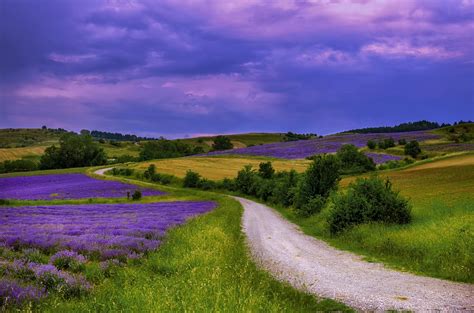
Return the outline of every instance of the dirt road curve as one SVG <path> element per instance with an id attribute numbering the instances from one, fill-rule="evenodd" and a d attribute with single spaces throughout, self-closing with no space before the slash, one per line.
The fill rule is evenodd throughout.
<path id="1" fill-rule="evenodd" d="M 390 309 L 424 311 L 438 310 L 445 311 L 474 311 L 474 285 L 458 283 L 432 278 L 418 276 L 389 269 L 380 264 L 363 261 L 361 257 L 351 253 L 338 250 L 329 246 L 325 243 L 303 234 L 296 226 L 282 218 L 277 212 L 265 206 L 246 199 L 236 198 L 244 207 L 243 226 L 252 253 L 256 261 L 278 278 L 288 282 L 298 288 L 303 288 L 314 294 L 327 298 L 335 299 L 357 309 L 382 311 Z"/>

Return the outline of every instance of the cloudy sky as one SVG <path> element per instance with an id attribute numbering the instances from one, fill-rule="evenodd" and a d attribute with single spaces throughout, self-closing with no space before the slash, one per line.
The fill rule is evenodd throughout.
<path id="1" fill-rule="evenodd" d="M 460 119 L 474 119 L 474 0 L 468 0 L 306 0 L 217 0 L 213 1 L 187 0 L 55 0 L 0 0 L 0 127 L 59 127 L 76 130 L 84 128 L 173 137 L 187 135 L 260 131 L 283 131 L 314 132 L 324 134 L 356 127 L 382 125 L 422 119 L 451 122 Z"/>

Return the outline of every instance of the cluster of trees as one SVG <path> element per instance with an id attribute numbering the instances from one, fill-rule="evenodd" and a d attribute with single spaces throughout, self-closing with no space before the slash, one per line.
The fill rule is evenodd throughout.
<path id="1" fill-rule="evenodd" d="M 190 145 L 178 140 L 174 141 L 163 139 L 159 140 L 151 141 L 146 142 L 142 147 L 139 156 L 139 160 L 145 160 L 180 157 L 192 155 L 197 154 L 204 153 L 204 149 L 199 146 L 194 146 Z"/>
<path id="2" fill-rule="evenodd" d="M 107 163 L 107 157 L 103 149 L 95 142 L 93 140 L 92 136 L 88 135 L 78 135 L 71 133 L 65 133 L 60 139 L 59 146 L 54 145 L 47 148 L 42 156 L 40 160 L 40 169 L 52 169 L 78 167 L 102 165 Z"/>
<path id="3" fill-rule="evenodd" d="M 33 171 L 38 169 L 38 163 L 34 161 L 26 159 L 21 159 L 17 160 L 7 160 L 5 161 L 0 163 L 0 173 L 20 172 L 29 171 Z"/>
<path id="4" fill-rule="evenodd" d="M 92 130 L 90 133 L 91 136 L 97 139 L 105 139 L 117 141 L 133 141 L 135 142 L 140 141 L 144 141 L 161 140 L 165 138 L 161 137 L 158 139 L 155 138 L 141 137 L 135 135 L 129 134 L 125 134 L 108 132 L 95 130 Z M 84 130 L 80 132 L 82 133 Z M 88 132 L 90 131 L 85 130 Z"/>
<path id="5" fill-rule="evenodd" d="M 216 151 L 233 149 L 234 146 L 229 137 L 225 136 L 216 136 L 213 141 L 212 148 L 213 151 Z"/>
<path id="6" fill-rule="evenodd" d="M 450 126 L 450 124 L 440 124 L 436 122 L 432 122 L 424 120 L 420 121 L 404 123 L 395 126 L 373 127 L 349 130 L 348 132 L 354 133 L 383 133 L 400 132 L 404 132 L 435 129 L 441 127 Z"/>
<path id="7" fill-rule="evenodd" d="M 351 184 L 347 193 L 337 193 L 338 184 L 343 167 L 342 162 L 337 155 L 319 155 L 313 159 L 313 162 L 304 174 L 298 174 L 295 170 L 276 172 L 273 168 L 271 162 L 262 162 L 255 171 L 250 164 L 240 170 L 235 179 L 227 179 L 217 182 L 210 181 L 203 178 L 197 173 L 190 170 L 186 173 L 183 183 L 184 187 L 207 189 L 223 189 L 258 198 L 264 201 L 292 208 L 297 215 L 304 217 L 308 217 L 321 212 L 330 202 L 334 204 L 326 216 L 331 234 L 337 234 L 356 225 L 373 221 L 378 222 L 404 224 L 412 221 L 409 202 L 393 190 L 389 181 L 383 181 L 376 177 L 360 179 Z M 350 163 L 357 163 L 357 160 L 350 160 Z"/>
<path id="8" fill-rule="evenodd" d="M 413 140 L 407 143 L 408 142 L 404 139 L 399 139 L 398 142 L 399 145 L 404 146 L 404 151 L 405 155 L 412 156 L 410 157 L 417 158 L 419 154 L 420 155 L 422 151 L 418 142 L 419 141 Z M 396 146 L 395 142 L 393 138 L 386 138 L 388 139 L 384 139 L 377 142 L 373 140 L 369 140 L 367 143 L 367 147 L 372 150 L 377 148 L 382 149 L 387 149 Z"/>
<path id="9" fill-rule="evenodd" d="M 306 140 L 314 138 L 318 138 L 317 134 L 313 133 L 301 134 L 290 132 L 288 132 L 284 135 L 283 140 L 283 141 L 287 142 L 289 141 Z"/>

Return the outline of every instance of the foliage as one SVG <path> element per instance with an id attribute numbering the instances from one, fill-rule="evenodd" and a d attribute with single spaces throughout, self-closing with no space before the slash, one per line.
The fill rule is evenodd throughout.
<path id="1" fill-rule="evenodd" d="M 140 152 L 139 157 L 140 160 L 147 160 L 178 157 L 190 155 L 192 154 L 191 146 L 187 144 L 180 141 L 172 141 L 164 139 L 159 140 L 151 141 L 146 142 L 143 146 Z"/>
<path id="2" fill-rule="evenodd" d="M 144 177 L 147 179 L 152 179 L 156 173 L 156 165 L 151 163 L 147 169 L 144 173 Z"/>
<path id="3" fill-rule="evenodd" d="M 340 170 L 341 174 L 360 173 L 375 170 L 376 166 L 373 160 L 367 156 L 362 152 L 360 152 L 356 146 L 350 144 L 346 144 L 339 149 L 336 154 L 340 162 L 341 168 Z"/>
<path id="4" fill-rule="evenodd" d="M 406 145 L 407 142 L 406 139 L 402 138 L 398 140 L 398 144 L 400 145 L 404 145 L 402 146 Z"/>
<path id="5" fill-rule="evenodd" d="M 5 161 L 0 163 L 0 173 L 20 172 L 29 171 L 33 171 L 38 169 L 38 164 L 35 162 L 31 160 L 25 159 L 21 159 L 19 160 L 7 160 Z"/>
<path id="6" fill-rule="evenodd" d="M 112 175 L 117 176 L 129 176 L 133 175 L 134 171 L 133 169 L 127 168 L 112 168 Z"/>
<path id="7" fill-rule="evenodd" d="M 373 127 L 358 129 L 354 129 L 347 132 L 354 133 L 382 133 L 403 132 L 414 131 L 425 130 L 429 130 L 447 126 L 450 124 L 440 124 L 436 122 L 432 122 L 424 120 L 421 121 L 404 123 L 395 126 L 389 127 L 388 126 L 382 127 Z"/>
<path id="8" fill-rule="evenodd" d="M 322 155 L 316 157 L 303 176 L 299 183 L 297 192 L 295 205 L 298 213 L 305 216 L 308 212 L 308 204 L 315 198 L 320 198 L 326 200 L 331 192 L 335 190 L 340 179 L 340 160 L 334 155 Z M 321 200 L 314 200 L 312 204 L 310 205 L 312 209 L 317 209 L 315 205 Z"/>
<path id="9" fill-rule="evenodd" d="M 77 135 L 68 133 L 62 136 L 59 143 L 59 148 L 54 145 L 47 148 L 41 158 L 40 165 L 40 169 L 52 169 L 78 167 L 102 165 L 107 163 L 107 158 L 105 152 L 98 144 L 93 141 L 91 136 L 87 135 Z"/>
<path id="10" fill-rule="evenodd" d="M 267 162 L 262 162 L 259 164 L 259 168 L 258 172 L 259 176 L 265 179 L 269 179 L 272 178 L 275 172 L 271 162 L 269 161 Z"/>
<path id="11" fill-rule="evenodd" d="M 384 183 L 382 179 L 375 177 L 369 178 L 359 178 L 349 186 L 349 189 L 346 194 L 336 196 L 334 200 L 334 207 L 330 214 L 328 220 L 330 232 L 333 234 L 339 233 L 355 225 L 371 222 L 377 222 L 401 224 L 408 224 L 411 220 L 411 210 L 407 200 L 400 196 L 398 192 L 393 191 L 391 182 L 387 179 Z"/>
<path id="12" fill-rule="evenodd" d="M 156 138 L 139 137 L 139 136 L 128 134 L 114 133 L 102 131 L 92 130 L 90 133 L 94 138 L 107 139 L 115 141 L 143 141 L 156 140 Z"/>
<path id="13" fill-rule="evenodd" d="M 319 137 L 317 135 L 317 134 L 310 133 L 306 134 L 301 134 L 290 132 L 288 132 L 284 135 L 283 140 L 283 141 L 287 142 L 292 141 L 302 140 L 306 140 Z"/>
<path id="14" fill-rule="evenodd" d="M 376 149 L 377 145 L 377 144 L 374 140 L 370 140 L 368 141 L 367 142 L 367 147 L 372 150 L 375 149 Z"/>
<path id="15" fill-rule="evenodd" d="M 142 192 L 139 190 L 135 190 L 133 194 L 132 195 L 132 200 L 137 201 L 141 199 L 142 197 Z"/>
<path id="16" fill-rule="evenodd" d="M 216 151 L 223 150 L 228 150 L 233 148 L 233 145 L 229 137 L 225 136 L 216 136 L 213 141 L 212 150 Z"/>
<path id="17" fill-rule="evenodd" d="M 254 179 L 256 175 L 255 171 L 253 170 L 251 165 L 246 165 L 243 169 L 239 171 L 235 180 L 235 185 L 238 191 L 242 192 L 244 194 L 251 194 L 254 183 Z"/>
<path id="18" fill-rule="evenodd" d="M 421 149 L 419 145 L 418 141 L 414 140 L 406 144 L 404 150 L 405 155 L 408 155 L 414 158 L 415 158 L 421 153 Z"/>
<path id="19" fill-rule="evenodd" d="M 390 137 L 391 138 L 386 138 L 382 140 L 380 140 L 377 144 L 380 150 L 381 149 L 387 149 L 393 147 L 395 147 L 395 141 L 394 139 Z"/>
<path id="20" fill-rule="evenodd" d="M 199 187 L 201 179 L 201 175 L 198 173 L 191 170 L 188 170 L 183 180 L 183 187 L 194 188 L 195 188 Z"/>

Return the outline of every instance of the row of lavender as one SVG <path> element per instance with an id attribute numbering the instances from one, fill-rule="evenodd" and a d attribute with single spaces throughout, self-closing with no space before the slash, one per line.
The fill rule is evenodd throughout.
<path id="1" fill-rule="evenodd" d="M 37 200 L 71 199 L 92 198 L 110 198 L 127 197 L 127 193 L 131 193 L 135 190 L 140 190 L 143 196 L 156 196 L 165 194 L 163 192 L 155 189 L 141 188 L 131 184 L 127 184 L 117 181 L 101 180 L 95 179 L 83 174 L 59 174 L 55 175 L 20 176 L 18 177 L 0 178 L 0 199 Z"/>
<path id="2" fill-rule="evenodd" d="M 425 131 L 415 131 L 413 132 L 385 133 L 359 134 L 348 134 L 332 135 L 320 138 L 290 142 L 273 143 L 230 150 L 210 152 L 206 155 L 216 155 L 227 154 L 246 155 L 265 156 L 270 157 L 290 159 L 302 159 L 316 154 L 333 153 L 337 151 L 343 144 L 352 144 L 360 148 L 365 146 L 370 139 L 376 141 L 388 138 L 392 138 L 396 141 L 402 139 L 409 141 L 413 140 L 422 141 L 439 138 L 438 135 Z M 389 157 L 385 157 L 381 156 L 373 156 L 377 158 L 373 161 L 380 163 L 386 159 L 390 161 Z M 395 155 L 392 159 L 398 159 Z"/>
<path id="3" fill-rule="evenodd" d="M 146 204 L 103 204 L 81 205 L 57 205 L 10 207 L 0 208 L 0 273 L 3 277 L 0 281 L 0 302 L 4 302 L 3 306 L 20 303 L 25 300 L 33 300 L 41 298 L 53 291 L 65 297 L 81 295 L 89 289 L 91 285 L 85 278 L 83 274 L 87 267 L 99 264 L 101 270 L 105 276 L 111 269 L 136 259 L 159 246 L 161 238 L 168 228 L 184 223 L 188 218 L 213 210 L 216 204 L 212 202 L 188 201 L 190 202 L 166 202 Z"/>

